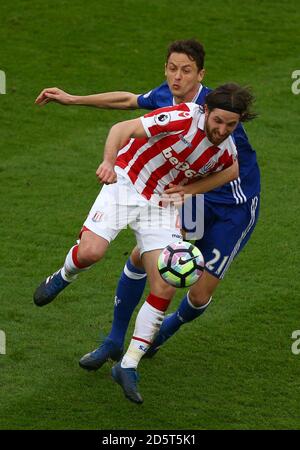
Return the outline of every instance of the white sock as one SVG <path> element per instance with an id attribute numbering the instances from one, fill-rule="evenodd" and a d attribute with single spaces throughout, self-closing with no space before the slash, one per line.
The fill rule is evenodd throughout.
<path id="1" fill-rule="evenodd" d="M 77 247 L 78 249 L 78 245 L 74 245 L 69 251 L 66 257 L 64 265 L 62 269 L 61 268 L 61 273 L 62 277 L 65 281 L 70 282 L 74 281 L 77 277 L 79 273 L 87 270 L 92 266 L 88 266 L 83 268 L 78 267 L 75 263 L 73 257 L 73 250 Z"/>
<path id="2" fill-rule="evenodd" d="M 153 307 L 146 301 L 141 308 L 136 319 L 134 332 L 128 349 L 121 362 L 121 367 L 126 368 L 136 368 L 140 360 L 151 344 L 155 336 L 159 330 L 164 317 L 164 312 Z"/>

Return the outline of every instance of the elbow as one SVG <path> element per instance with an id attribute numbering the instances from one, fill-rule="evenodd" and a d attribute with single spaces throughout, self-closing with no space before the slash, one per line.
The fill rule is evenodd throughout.
<path id="1" fill-rule="evenodd" d="M 132 93 L 129 92 L 125 93 L 123 105 L 123 109 L 133 110 L 138 108 L 137 99 L 137 95 L 136 95 Z"/>
<path id="2" fill-rule="evenodd" d="M 138 107 L 137 98 L 138 96 L 132 93 L 129 93 L 128 98 L 128 109 L 137 109 Z"/>
<path id="3" fill-rule="evenodd" d="M 232 176 L 232 180 L 230 181 L 232 181 L 238 178 L 239 176 L 239 169 L 237 166 L 237 169 L 236 167 Z"/>

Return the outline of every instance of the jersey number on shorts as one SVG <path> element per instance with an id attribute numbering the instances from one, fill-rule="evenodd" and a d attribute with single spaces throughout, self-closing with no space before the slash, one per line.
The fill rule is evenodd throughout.
<path id="1" fill-rule="evenodd" d="M 215 255 L 213 258 L 206 263 L 206 266 L 209 271 L 214 272 L 216 263 L 218 263 L 221 258 L 221 254 L 219 250 L 217 249 L 213 249 L 212 253 Z M 227 261 L 229 256 L 224 256 L 217 270 L 216 269 L 216 274 L 219 275 L 224 267 Z"/>

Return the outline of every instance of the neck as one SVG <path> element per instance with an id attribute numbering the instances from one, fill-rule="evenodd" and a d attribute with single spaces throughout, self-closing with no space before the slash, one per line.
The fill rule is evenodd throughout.
<path id="1" fill-rule="evenodd" d="M 180 96 L 180 97 L 174 95 L 174 100 L 175 104 L 185 103 L 188 102 L 192 102 L 197 94 L 201 85 L 201 83 L 200 83 L 196 85 L 195 88 L 188 93 L 184 96 Z"/>

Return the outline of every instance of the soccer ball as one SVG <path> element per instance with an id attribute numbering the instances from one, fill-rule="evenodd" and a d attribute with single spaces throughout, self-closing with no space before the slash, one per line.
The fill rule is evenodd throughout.
<path id="1" fill-rule="evenodd" d="M 189 242 L 181 241 L 176 243 L 172 243 L 163 249 L 158 258 L 158 269 L 161 276 L 168 284 L 177 287 L 188 287 L 194 284 L 202 275 L 205 265 L 203 256 L 199 249 Z"/>

